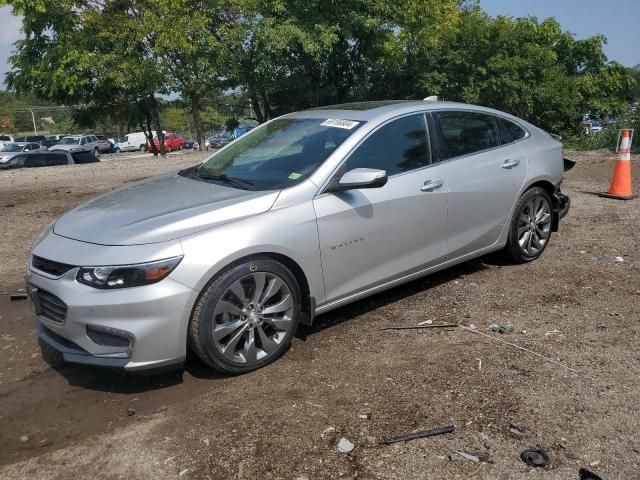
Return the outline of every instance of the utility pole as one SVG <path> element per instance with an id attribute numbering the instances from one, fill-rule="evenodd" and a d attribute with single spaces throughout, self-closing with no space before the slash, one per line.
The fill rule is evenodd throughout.
<path id="1" fill-rule="evenodd" d="M 36 125 L 35 118 L 33 110 L 29 109 L 30 113 L 31 112 L 33 124 L 34 130 L 34 135 L 37 135 L 37 129 Z"/>

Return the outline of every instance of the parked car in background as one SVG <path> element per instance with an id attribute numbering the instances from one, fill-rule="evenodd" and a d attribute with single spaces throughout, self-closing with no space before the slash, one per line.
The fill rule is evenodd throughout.
<path id="1" fill-rule="evenodd" d="M 166 152 L 181 150 L 184 148 L 184 140 L 182 136 L 171 132 L 167 132 L 163 134 L 164 148 Z M 161 144 L 159 139 L 156 136 L 154 139 L 154 143 L 157 150 L 160 151 L 160 146 Z M 150 151 L 153 149 L 148 145 L 146 150 Z"/>
<path id="2" fill-rule="evenodd" d="M 35 243 L 27 271 L 27 287 L 35 307 L 40 339 L 61 352 L 66 361 L 123 368 L 132 371 L 180 365 L 186 358 L 188 345 L 208 366 L 231 375 L 247 372 L 269 364 L 285 353 L 300 323 L 312 324 L 314 316 L 395 286 L 492 252 L 501 251 L 518 264 L 539 259 L 569 208 L 569 199 L 560 190 L 564 168 L 562 144 L 540 128 L 506 113 L 478 106 L 436 101 L 390 101 L 340 105 L 293 113 L 264 124 L 201 164 L 111 191 L 67 212 L 45 231 Z M 531 276 L 531 270 L 523 269 L 519 275 Z"/>
<path id="3" fill-rule="evenodd" d="M 93 135 L 72 135 L 63 138 L 59 143 L 51 147 L 50 150 L 84 151 L 88 151 L 93 152 L 94 156 L 98 159 L 100 152 L 98 143 L 98 139 Z"/>
<path id="4" fill-rule="evenodd" d="M 57 144 L 58 143 L 65 137 L 69 135 L 70 134 L 57 134 L 53 135 L 49 135 L 44 138 L 46 139 L 40 143 L 44 146 L 49 147 L 50 147 Z"/>
<path id="5" fill-rule="evenodd" d="M 7 144 L 7 143 L 11 143 L 15 141 L 14 140 L 12 136 L 4 134 L 0 134 L 0 148 Z"/>
<path id="6" fill-rule="evenodd" d="M 146 151 L 147 141 L 146 136 L 144 132 L 134 132 L 126 135 L 119 141 L 115 143 L 114 148 L 115 153 L 140 150 L 138 151 Z"/>
<path id="7" fill-rule="evenodd" d="M 183 148 L 186 150 L 191 150 L 195 148 L 198 143 L 196 140 L 190 139 L 185 139 L 184 142 Z"/>
<path id="8" fill-rule="evenodd" d="M 96 139 L 97 137 L 99 153 L 111 153 L 112 151 L 112 145 L 108 138 L 104 135 L 95 135 Z"/>
<path id="9" fill-rule="evenodd" d="M 93 154 L 93 152 L 85 151 L 70 152 L 68 151 L 53 151 L 43 150 L 25 152 L 17 155 L 11 158 L 6 162 L 0 164 L 0 170 L 5 170 L 21 168 L 33 168 L 51 166 L 70 165 L 95 162 L 99 161 Z"/>
<path id="10" fill-rule="evenodd" d="M 233 141 L 233 137 L 227 132 L 224 134 L 219 134 L 211 136 L 207 139 L 211 148 L 219 149 L 223 147 Z"/>
<path id="11" fill-rule="evenodd" d="M 43 135 L 30 135 L 26 136 L 15 137 L 14 140 L 16 142 L 39 143 L 38 144 L 42 145 L 42 142 L 46 141 L 46 137 Z"/>
<path id="12" fill-rule="evenodd" d="M 21 153 L 36 150 L 46 150 L 47 148 L 42 146 L 37 143 L 16 142 L 12 143 L 8 143 L 0 149 L 0 163 L 5 163 L 12 157 Z"/>

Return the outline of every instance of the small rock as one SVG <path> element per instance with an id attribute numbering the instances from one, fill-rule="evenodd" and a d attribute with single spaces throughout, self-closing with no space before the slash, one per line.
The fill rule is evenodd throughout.
<path id="1" fill-rule="evenodd" d="M 348 453 L 352 451 L 355 447 L 355 445 L 345 438 L 341 438 L 337 446 L 337 451 L 341 453 Z"/>
<path id="2" fill-rule="evenodd" d="M 131 408 L 128 408 L 127 413 L 128 416 L 132 416 L 135 415 L 136 412 L 135 409 Z"/>
<path id="3" fill-rule="evenodd" d="M 590 461 L 589 466 L 594 467 L 598 466 L 600 463 L 601 462 L 597 460 L 592 462 L 591 463 Z"/>
<path id="4" fill-rule="evenodd" d="M 24 443 L 25 442 L 29 441 L 29 437 L 27 435 L 23 435 L 20 437 L 20 441 Z"/>
<path id="5" fill-rule="evenodd" d="M 330 426 L 325 429 L 321 434 L 321 438 L 324 440 L 332 440 L 335 436 L 336 431 L 334 427 Z"/>
<path id="6" fill-rule="evenodd" d="M 579 458 L 580 457 L 576 454 L 572 452 L 568 452 L 566 455 L 567 458 L 573 460 L 578 460 Z"/>
<path id="7" fill-rule="evenodd" d="M 583 250 L 580 250 L 579 253 L 582 254 L 586 254 L 587 252 Z"/>
<path id="8" fill-rule="evenodd" d="M 525 433 L 516 426 L 512 424 L 511 424 L 509 428 L 509 431 L 514 434 L 520 436 L 524 434 Z"/>
<path id="9" fill-rule="evenodd" d="M 620 256 L 616 256 L 615 258 L 615 262 L 618 263 L 622 263 L 624 262 L 624 258 Z"/>

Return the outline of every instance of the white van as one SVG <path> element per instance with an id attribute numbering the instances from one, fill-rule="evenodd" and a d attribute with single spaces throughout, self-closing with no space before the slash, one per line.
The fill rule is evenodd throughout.
<path id="1" fill-rule="evenodd" d="M 138 150 L 142 151 L 146 151 L 147 139 L 144 132 L 134 132 L 124 136 L 122 140 L 114 145 L 114 149 L 115 153 Z"/>

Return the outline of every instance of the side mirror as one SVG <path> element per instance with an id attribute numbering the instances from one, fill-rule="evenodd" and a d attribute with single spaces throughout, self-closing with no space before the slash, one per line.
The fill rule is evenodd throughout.
<path id="1" fill-rule="evenodd" d="M 327 189 L 328 192 L 340 192 L 354 189 L 375 188 L 379 188 L 387 184 L 388 178 L 386 171 L 377 169 L 365 168 L 357 168 L 347 172 L 338 180 L 333 180 Z"/>

